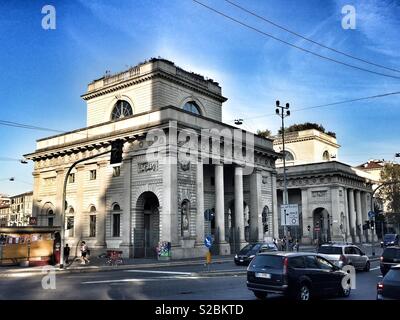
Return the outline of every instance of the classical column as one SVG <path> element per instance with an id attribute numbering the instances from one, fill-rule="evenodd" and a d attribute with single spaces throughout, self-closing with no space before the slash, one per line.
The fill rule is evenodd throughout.
<path id="1" fill-rule="evenodd" d="M 40 212 L 40 205 L 38 201 L 40 189 L 40 173 L 38 172 L 34 172 L 33 175 L 33 181 L 34 179 L 33 186 L 33 191 L 32 210 L 32 216 L 37 218 L 38 219 Z M 42 222 L 38 220 L 38 225 L 42 225 Z"/>
<path id="2" fill-rule="evenodd" d="M 160 241 L 170 242 L 172 249 L 172 257 L 174 257 L 174 247 L 178 246 L 178 236 L 181 232 L 178 232 L 178 177 L 177 154 L 177 125 L 176 121 L 171 121 L 169 124 L 168 139 L 166 149 L 164 154 L 162 154 L 160 160 L 163 165 L 163 177 L 162 206 L 160 209 Z"/>
<path id="3" fill-rule="evenodd" d="M 349 204 L 349 209 L 350 227 L 350 231 L 352 239 L 352 242 L 356 242 L 356 235 L 357 237 L 356 228 L 356 216 L 354 202 L 354 193 L 353 189 L 349 189 L 348 192 L 349 192 L 348 196 Z"/>
<path id="4" fill-rule="evenodd" d="M 132 239 L 132 235 L 131 214 L 132 214 L 131 207 L 131 196 L 132 192 L 131 188 L 132 168 L 132 158 L 125 158 L 121 166 L 121 173 L 123 176 L 124 189 L 123 194 L 123 205 L 122 207 L 123 211 L 121 219 L 121 233 L 122 241 L 121 246 L 125 247 L 130 257 L 134 257 L 134 248 Z M 112 216 L 110 220 L 111 224 L 111 229 L 113 224 Z"/>
<path id="5" fill-rule="evenodd" d="M 344 227 L 346 241 L 350 241 L 351 237 L 350 228 L 350 217 L 349 208 L 348 193 L 348 189 L 346 188 L 344 188 L 344 206 L 345 210 L 344 215 L 345 213 L 343 224 L 343 229 Z"/>
<path id="6" fill-rule="evenodd" d="M 368 212 L 366 206 L 366 192 L 362 191 L 361 194 L 361 208 L 362 220 L 362 224 L 364 224 L 367 219 L 368 221 Z M 369 239 L 368 234 L 368 230 L 362 230 L 362 233 L 364 237 L 365 242 L 368 242 Z"/>
<path id="7" fill-rule="evenodd" d="M 64 170 L 65 169 L 61 168 L 56 170 L 56 204 L 55 221 L 53 221 L 54 225 L 56 226 L 60 226 L 61 224 L 61 211 L 63 198 L 64 182 Z M 49 225 L 47 223 L 47 221 L 45 225 Z"/>
<path id="8" fill-rule="evenodd" d="M 109 181 L 107 172 L 108 160 L 103 160 L 98 162 L 98 177 L 100 178 L 99 185 L 99 191 L 98 189 L 99 198 L 97 210 L 97 218 L 96 245 L 104 247 L 106 244 L 105 239 L 106 241 L 106 214 L 107 216 L 106 207 L 106 194 L 108 186 Z"/>
<path id="9" fill-rule="evenodd" d="M 363 225 L 362 214 L 361 203 L 361 199 L 360 190 L 355 190 L 356 209 L 357 226 L 356 230 L 357 228 L 359 238 L 359 242 L 361 243 L 365 241 L 363 234 L 362 225 Z"/>
<path id="10" fill-rule="evenodd" d="M 204 195 L 203 166 L 203 162 L 201 156 L 198 160 L 196 170 L 196 191 L 197 199 L 196 230 L 196 245 L 200 247 L 204 247 L 204 238 L 205 234 L 204 229 Z"/>
<path id="11" fill-rule="evenodd" d="M 275 172 L 271 174 L 272 180 L 271 186 L 272 190 L 272 195 L 273 213 L 272 211 L 273 217 L 273 237 L 276 239 L 280 238 L 279 237 L 279 233 L 278 206 L 277 193 L 276 172 Z"/>
<path id="12" fill-rule="evenodd" d="M 331 219 L 330 224 L 331 222 L 331 229 L 330 227 L 332 241 L 343 241 L 345 240 L 341 229 L 340 228 L 340 218 L 341 220 L 340 213 L 340 205 L 339 188 L 332 188 L 331 191 L 331 198 L 332 206 Z"/>
<path id="13" fill-rule="evenodd" d="M 262 241 L 263 239 L 262 212 L 261 193 L 261 181 L 262 179 L 261 174 L 261 170 L 254 168 L 254 170 L 250 177 L 250 230 L 249 241 L 251 242 Z"/>
<path id="14" fill-rule="evenodd" d="M 302 216 L 302 220 L 303 226 L 302 224 L 303 234 L 302 243 L 306 244 L 310 244 L 312 243 L 313 221 L 311 213 L 309 212 L 308 205 L 308 189 L 306 188 L 302 188 L 301 190 L 301 194 Z M 310 230 L 308 230 L 308 226 L 310 226 Z"/>
<path id="15" fill-rule="evenodd" d="M 234 191 L 234 196 L 235 218 L 235 235 L 238 230 L 239 234 L 239 243 L 240 249 L 245 246 L 246 242 L 245 241 L 244 222 L 243 201 L 243 168 L 237 165 L 235 168 Z"/>
<path id="16" fill-rule="evenodd" d="M 215 164 L 215 186 L 216 206 L 216 210 L 215 214 L 217 233 L 217 244 L 220 255 L 225 255 L 230 254 L 230 249 L 229 245 L 226 241 L 225 236 L 225 222 L 224 199 L 224 173 L 223 164 L 219 163 L 220 164 Z"/>

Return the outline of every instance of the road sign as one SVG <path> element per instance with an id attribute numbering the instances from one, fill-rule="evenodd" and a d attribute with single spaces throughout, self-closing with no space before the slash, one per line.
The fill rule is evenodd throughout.
<path id="1" fill-rule="evenodd" d="M 368 216 L 370 220 L 374 218 L 375 216 L 375 212 L 371 211 L 369 211 L 368 214 Z"/>
<path id="2" fill-rule="evenodd" d="M 211 236 L 207 236 L 204 241 L 205 246 L 208 248 L 210 248 L 212 245 L 212 240 Z"/>
<path id="3" fill-rule="evenodd" d="M 287 205 L 281 205 L 281 225 L 284 226 L 298 226 L 299 224 L 299 220 L 298 205 L 296 204 L 289 204 Z"/>
<path id="4" fill-rule="evenodd" d="M 315 227 L 314 230 L 314 231 L 319 232 L 320 230 L 320 228 L 319 227 Z"/>

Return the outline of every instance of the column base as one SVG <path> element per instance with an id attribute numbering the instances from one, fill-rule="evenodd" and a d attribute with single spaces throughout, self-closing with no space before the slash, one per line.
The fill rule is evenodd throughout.
<path id="1" fill-rule="evenodd" d="M 219 255 L 229 255 L 231 254 L 230 249 L 230 244 L 226 242 L 222 242 L 220 243 L 216 243 L 215 246 L 216 250 Z"/>

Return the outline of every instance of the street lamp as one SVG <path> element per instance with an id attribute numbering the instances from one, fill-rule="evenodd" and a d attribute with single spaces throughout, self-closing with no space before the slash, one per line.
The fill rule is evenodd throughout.
<path id="1" fill-rule="evenodd" d="M 287 184 L 286 171 L 286 161 L 285 156 L 286 158 L 285 147 L 284 126 L 284 118 L 290 116 L 289 103 L 288 104 L 287 102 L 285 106 L 280 106 L 280 102 L 278 99 L 276 102 L 276 115 L 277 115 L 282 118 L 281 119 L 282 145 L 283 147 L 282 153 L 283 151 L 283 173 L 284 185 L 283 200 L 283 204 L 286 205 L 288 204 Z M 284 235 L 286 238 L 286 249 L 288 252 L 288 247 L 287 226 L 285 221 L 284 228 Z"/>

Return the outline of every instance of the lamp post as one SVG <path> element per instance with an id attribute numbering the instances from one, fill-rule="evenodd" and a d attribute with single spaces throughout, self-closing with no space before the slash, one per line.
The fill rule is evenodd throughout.
<path id="1" fill-rule="evenodd" d="M 284 182 L 283 201 L 284 206 L 288 204 L 287 181 L 286 174 L 286 161 L 285 156 L 286 158 L 285 147 L 284 125 L 284 118 L 290 116 L 289 103 L 286 103 L 285 107 L 281 106 L 280 107 L 280 102 L 278 99 L 276 102 L 276 113 L 281 119 L 282 144 L 283 148 L 283 178 Z M 289 248 L 287 233 L 286 216 L 285 214 L 284 231 L 284 235 L 286 238 L 286 251 L 288 251 L 288 246 Z"/>

